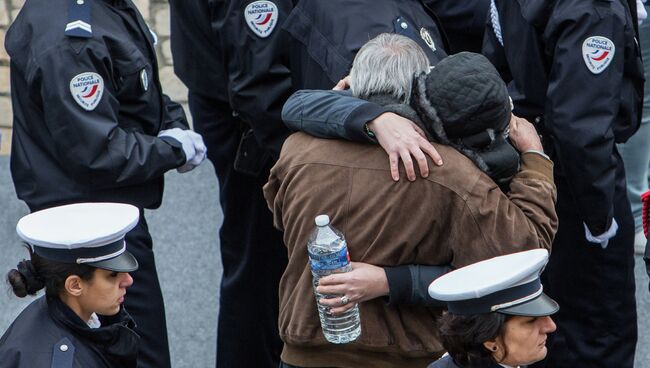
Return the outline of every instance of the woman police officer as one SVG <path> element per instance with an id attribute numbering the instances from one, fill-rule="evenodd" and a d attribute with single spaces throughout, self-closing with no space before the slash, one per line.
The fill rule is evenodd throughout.
<path id="1" fill-rule="evenodd" d="M 428 368 L 485 368 L 516 367 L 533 363 L 544 359 L 547 353 L 546 342 L 547 335 L 555 330 L 556 326 L 549 316 L 559 310 L 558 304 L 543 293 L 539 276 L 548 259 L 548 252 L 542 248 L 493 258 L 460 268 L 437 279 L 429 285 L 429 293 L 432 298 L 447 302 L 448 310 L 439 321 L 440 338 L 448 354 L 432 364 Z"/>
<path id="2" fill-rule="evenodd" d="M 140 338 L 133 330 L 135 323 L 122 306 L 127 289 L 134 282 L 128 272 L 138 269 L 138 263 L 132 254 L 126 251 L 125 234 L 139 222 L 139 210 L 132 205 L 113 203 L 80 203 L 42 210 L 23 217 L 16 226 L 19 236 L 28 243 L 31 259 L 22 261 L 6 275 L 17 297 L 35 294 L 45 287 L 45 296 L 39 298 L 26 307 L 0 339 L 0 360 L 2 367 L 18 368 L 121 367 L 135 367 Z"/>

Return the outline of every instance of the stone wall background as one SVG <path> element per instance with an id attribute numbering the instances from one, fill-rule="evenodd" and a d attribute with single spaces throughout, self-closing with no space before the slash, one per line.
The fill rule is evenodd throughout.
<path id="1" fill-rule="evenodd" d="M 147 22 L 158 36 L 157 50 L 161 83 L 163 87 L 163 91 L 174 100 L 184 105 L 189 120 L 189 111 L 187 107 L 187 89 L 173 73 L 171 52 L 169 39 L 170 33 L 169 8 L 167 0 L 133 0 Z M 0 0 L 0 124 L 0 131 L 2 135 L 2 140 L 0 144 L 0 155 L 7 155 L 10 151 L 12 119 L 10 92 L 9 63 L 9 57 L 4 47 L 5 34 L 11 23 L 15 19 L 26 0 Z"/>

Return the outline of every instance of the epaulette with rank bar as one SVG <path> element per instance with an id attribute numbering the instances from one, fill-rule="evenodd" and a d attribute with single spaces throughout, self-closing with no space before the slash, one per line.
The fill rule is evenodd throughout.
<path id="1" fill-rule="evenodd" d="M 91 7 L 90 0 L 69 0 L 68 16 L 68 20 L 65 31 L 65 35 L 69 37 L 92 38 L 91 13 Z"/>

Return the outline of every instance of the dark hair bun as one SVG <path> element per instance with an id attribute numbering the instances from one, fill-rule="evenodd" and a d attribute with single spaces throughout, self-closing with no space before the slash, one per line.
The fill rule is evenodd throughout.
<path id="1" fill-rule="evenodd" d="M 24 297 L 27 295 L 34 295 L 45 286 L 43 281 L 38 274 L 30 260 L 23 260 L 17 265 L 17 269 L 13 269 L 8 272 L 7 277 L 8 281 L 12 287 L 14 294 L 19 297 Z"/>

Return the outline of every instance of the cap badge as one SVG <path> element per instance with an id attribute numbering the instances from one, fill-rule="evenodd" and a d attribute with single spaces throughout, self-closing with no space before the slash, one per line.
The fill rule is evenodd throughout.
<path id="1" fill-rule="evenodd" d="M 86 72 L 77 75 L 70 80 L 70 91 L 75 101 L 84 109 L 88 111 L 91 111 L 95 109 L 101 99 L 104 88 L 104 83 L 102 78 L 99 74 L 92 72 Z"/>
<path id="2" fill-rule="evenodd" d="M 262 38 L 268 37 L 273 31 L 278 21 L 278 8 L 272 1 L 256 1 L 251 3 L 245 8 L 244 17 L 247 25 L 256 35 Z"/>
<path id="3" fill-rule="evenodd" d="M 609 66 L 615 55 L 615 45 L 610 39 L 600 36 L 592 36 L 584 40 L 582 47 L 583 58 L 588 69 L 594 74 L 600 74 Z"/>
<path id="4" fill-rule="evenodd" d="M 142 69 L 140 73 L 140 80 L 141 86 L 144 92 L 146 92 L 147 91 L 149 87 L 149 83 L 148 76 L 146 69 Z"/>
<path id="5" fill-rule="evenodd" d="M 425 27 L 422 27 L 420 31 L 420 35 L 424 42 L 425 42 L 435 53 L 436 49 L 433 39 L 428 31 Z"/>

